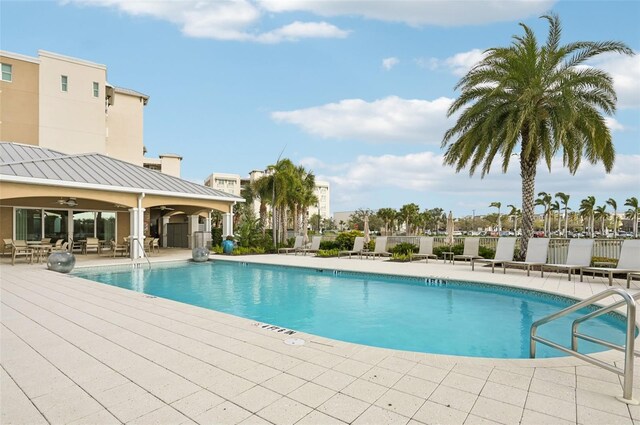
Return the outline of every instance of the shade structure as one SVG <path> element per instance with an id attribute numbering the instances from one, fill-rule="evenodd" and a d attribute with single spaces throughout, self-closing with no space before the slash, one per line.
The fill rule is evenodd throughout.
<path id="1" fill-rule="evenodd" d="M 450 211 L 447 218 L 446 229 L 446 233 L 445 242 L 448 246 L 452 246 L 454 243 L 454 223 L 453 219 L 452 212 Z"/>
<path id="2" fill-rule="evenodd" d="M 363 228 L 364 236 L 364 243 L 367 244 L 370 242 L 370 237 L 369 232 L 370 234 L 369 226 L 369 222 L 368 215 L 365 215 Z"/>

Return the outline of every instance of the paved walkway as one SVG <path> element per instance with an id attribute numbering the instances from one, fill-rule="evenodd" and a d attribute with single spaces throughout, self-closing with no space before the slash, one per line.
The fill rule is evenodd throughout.
<path id="1" fill-rule="evenodd" d="M 307 341 L 302 347 L 283 344 L 285 336 L 256 327 L 253 321 L 48 271 L 43 264 L 10 266 L 0 265 L 1 303 L 0 363 L 2 424 L 109 424 L 114 423 L 149 424 L 344 424 L 632 424 L 640 419 L 640 408 L 625 405 L 614 398 L 621 393 L 621 378 L 573 358 L 530 360 L 501 360 L 432 355 L 368 347 L 300 333 L 294 335 Z M 585 283 L 566 281 L 566 275 L 551 274 L 543 279 L 520 271 L 492 274 L 486 269 L 470 272 L 470 266 L 437 263 L 401 264 L 377 260 L 320 259 L 311 257 L 269 255 L 224 259 L 363 271 L 474 280 L 530 287 L 584 298 L 605 288 L 602 279 L 587 279 Z M 154 260 L 186 258 L 190 252 L 178 251 Z M 599 355 L 603 359 L 620 362 L 622 355 L 609 352 Z M 82 264 L 106 264 L 106 260 L 84 258 Z"/>

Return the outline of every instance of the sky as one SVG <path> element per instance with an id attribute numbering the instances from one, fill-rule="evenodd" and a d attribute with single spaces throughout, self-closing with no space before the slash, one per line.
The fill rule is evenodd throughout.
<path id="1" fill-rule="evenodd" d="M 454 85 L 480 59 L 486 48 L 510 45 L 513 36 L 522 34 L 521 22 L 533 28 L 542 44 L 549 28 L 541 16 L 552 12 L 560 17 L 563 27 L 562 42 L 618 40 L 640 53 L 640 1 L 466 0 L 310 0 L 164 1 L 108 0 L 20 1 L 2 0 L 0 11 L 0 49 L 36 57 L 39 49 L 106 64 L 110 84 L 136 90 L 151 96 L 145 109 L 144 143 L 151 157 L 165 152 L 182 155 L 182 178 L 201 183 L 213 172 L 247 175 L 275 163 L 280 153 L 331 184 L 331 212 L 400 207 L 415 202 L 422 209 L 440 207 L 459 216 L 497 212 L 490 202 L 521 206 L 521 186 L 517 156 L 503 175 L 499 160 L 485 178 L 442 165 L 442 137 L 456 117 L 447 118 L 447 109 L 458 95 Z M 554 160 L 550 171 L 542 164 L 537 172 L 536 191 L 569 193 L 571 209 L 576 210 L 584 197 L 595 195 L 597 206 L 614 197 L 620 207 L 631 196 L 640 197 L 640 56 L 608 55 L 594 59 L 588 64 L 606 70 L 613 78 L 618 97 L 617 113 L 607 119 L 616 149 L 616 162 L 611 174 L 585 160 L 575 176 L 563 168 L 561 156 Z"/>

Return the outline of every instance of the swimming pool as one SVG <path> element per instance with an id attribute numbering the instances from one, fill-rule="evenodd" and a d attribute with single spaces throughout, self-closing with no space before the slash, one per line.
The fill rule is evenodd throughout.
<path id="1" fill-rule="evenodd" d="M 239 316 L 258 321 L 339 340 L 374 346 L 429 353 L 499 358 L 529 358 L 529 327 L 536 320 L 571 304 L 569 299 L 542 293 L 498 286 L 423 278 L 409 278 L 372 274 L 218 261 L 203 263 L 179 263 L 156 265 L 151 269 L 129 269 L 122 270 L 99 268 L 75 271 L 74 275 L 100 282 Z M 598 319 L 586 322 L 580 327 L 583 332 L 620 344 L 624 342 L 624 321 L 621 315 L 609 314 Z M 581 314 L 577 313 L 539 328 L 539 335 L 569 346 L 571 322 Z M 538 343 L 537 357 L 558 357 L 564 354 Z M 600 346 L 581 340 L 580 352 L 589 353 L 604 350 Z"/>

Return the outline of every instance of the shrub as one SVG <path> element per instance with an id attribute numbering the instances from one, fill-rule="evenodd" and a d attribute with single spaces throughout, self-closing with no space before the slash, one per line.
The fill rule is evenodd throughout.
<path id="1" fill-rule="evenodd" d="M 410 253 L 414 252 L 418 252 L 418 248 L 416 245 L 409 243 L 405 242 L 397 244 L 389 251 L 393 254 L 396 254 L 408 256 Z"/>
<path id="2" fill-rule="evenodd" d="M 437 258 L 443 258 L 442 252 L 452 252 L 456 255 L 462 255 L 464 251 L 464 244 L 458 244 L 451 247 L 445 246 L 435 247 L 432 252 L 439 257 Z M 487 258 L 491 259 L 495 257 L 495 250 L 485 247 L 481 246 L 479 248 L 479 255 L 483 257 L 483 258 Z"/>
<path id="3" fill-rule="evenodd" d="M 321 249 L 317 252 L 316 256 L 319 257 L 325 257 L 323 258 L 330 257 L 337 257 L 340 250 L 338 249 L 331 249 L 327 250 L 323 249 Z"/>
<path id="4" fill-rule="evenodd" d="M 332 250 L 334 249 L 339 250 L 339 247 L 335 240 L 321 240 L 320 247 L 321 250 Z"/>
<path id="5" fill-rule="evenodd" d="M 592 257 L 591 261 L 591 265 L 595 264 L 596 262 L 601 263 L 611 263 L 617 265 L 618 261 L 618 259 L 611 258 L 605 257 Z"/>
<path id="6" fill-rule="evenodd" d="M 363 235 L 362 231 L 352 230 L 353 231 L 343 232 L 338 235 L 335 240 L 336 248 L 343 250 L 352 250 L 355 238 Z"/>
<path id="7" fill-rule="evenodd" d="M 220 246 L 222 242 L 222 229 L 220 228 L 212 228 L 211 231 L 212 240 L 212 244 L 215 248 L 215 246 Z"/>
<path id="8" fill-rule="evenodd" d="M 399 253 L 401 252 L 396 253 L 394 252 L 391 257 L 389 261 L 396 262 L 407 262 L 411 261 L 411 256 L 407 253 Z M 411 244 L 406 244 L 409 245 L 413 245 Z"/>

